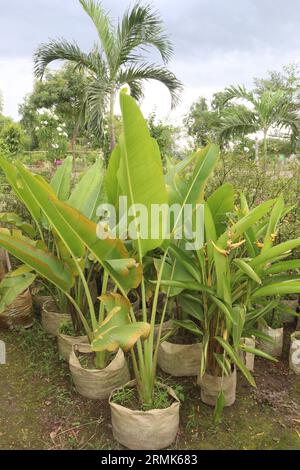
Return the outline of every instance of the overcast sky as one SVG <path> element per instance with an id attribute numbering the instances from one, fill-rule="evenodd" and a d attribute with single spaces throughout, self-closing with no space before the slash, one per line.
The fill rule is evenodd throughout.
<path id="1" fill-rule="evenodd" d="M 242 83 L 250 87 L 253 76 L 264 76 L 268 70 L 280 69 L 282 65 L 300 61 L 300 0 L 183 0 L 153 0 L 152 2 L 159 10 L 175 47 L 175 54 L 170 67 L 183 82 L 185 89 L 181 105 L 170 114 L 170 102 L 168 93 L 163 86 L 149 86 L 143 108 L 146 115 L 155 108 L 159 116 L 175 121 L 185 113 L 191 103 L 200 95 L 208 96 L 230 84 Z M 92 24 L 77 0 L 0 0 L 0 88 L 3 92 L 5 105 L 5 114 L 18 118 L 18 104 L 22 101 L 25 94 L 31 91 L 33 79 L 32 68 L 32 55 L 38 44 L 54 37 L 64 37 L 69 40 L 76 39 L 83 49 L 88 51 L 97 37 Z M 119 17 L 130 2 L 126 0 L 103 0 L 103 4 L 111 13 L 114 18 Z"/>

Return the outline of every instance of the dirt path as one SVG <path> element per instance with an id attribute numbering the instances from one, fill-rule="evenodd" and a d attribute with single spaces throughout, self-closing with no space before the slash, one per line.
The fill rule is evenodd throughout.
<path id="1" fill-rule="evenodd" d="M 111 431 L 109 407 L 106 402 L 96 402 L 85 399 L 77 395 L 71 383 L 68 366 L 58 358 L 55 341 L 44 334 L 37 323 L 30 331 L 0 333 L 0 338 L 7 343 L 7 366 L 0 365 L 0 449 L 119 449 L 119 445 L 114 442 Z M 187 398 L 182 406 L 180 434 L 173 448 L 180 449 L 300 449 L 300 377 L 289 374 L 287 364 L 287 351 L 288 345 L 286 341 L 285 352 L 282 363 L 272 364 L 262 360 L 257 361 L 255 376 L 258 386 L 257 390 L 251 389 L 239 376 L 238 397 L 235 406 L 225 410 L 223 422 L 218 427 L 213 424 L 213 411 L 198 400 L 200 395 L 194 379 L 180 380 Z"/>

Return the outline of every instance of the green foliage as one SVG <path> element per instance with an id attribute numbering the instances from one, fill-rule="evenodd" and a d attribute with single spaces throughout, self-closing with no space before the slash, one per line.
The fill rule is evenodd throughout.
<path id="1" fill-rule="evenodd" d="M 24 132 L 20 124 L 8 121 L 2 128 L 0 131 L 0 140 L 2 141 L 3 149 L 4 151 L 8 151 L 10 154 L 15 155 L 21 151 L 23 147 L 24 141 Z"/>
<path id="2" fill-rule="evenodd" d="M 284 327 L 283 326 L 282 316 L 282 312 L 278 309 L 273 309 L 264 316 L 264 319 L 269 327 L 273 329 L 276 329 Z"/>
<path id="3" fill-rule="evenodd" d="M 176 136 L 179 132 L 179 129 L 171 125 L 165 124 L 161 121 L 156 119 L 156 115 L 153 111 L 148 120 L 149 131 L 151 135 L 157 142 L 163 159 L 170 156 L 175 157 L 176 155 L 176 148 L 175 146 Z"/>
<path id="4" fill-rule="evenodd" d="M 43 113 L 38 115 L 37 122 L 37 126 L 35 127 L 35 131 L 38 141 L 40 148 L 46 151 L 48 159 L 53 162 L 60 159 L 64 157 L 66 153 L 69 139 L 68 134 L 66 131 L 66 123 L 60 121 L 58 116 L 54 113 L 45 109 Z"/>
<path id="5" fill-rule="evenodd" d="M 109 122 L 109 131 L 111 151 L 115 143 L 115 132 L 113 119 L 116 93 L 122 86 L 129 85 L 132 96 L 136 99 L 141 99 L 143 95 L 143 85 L 146 80 L 156 80 L 164 84 L 170 92 L 173 105 L 177 102 L 181 84 L 171 72 L 165 66 L 172 56 L 172 46 L 164 30 L 161 18 L 151 5 L 142 5 L 139 1 L 125 12 L 116 26 L 103 8 L 100 2 L 92 0 L 80 0 L 81 5 L 95 26 L 99 40 L 99 44 L 93 48 L 89 54 L 83 53 L 77 43 L 62 39 L 58 40 L 52 40 L 46 44 L 42 44 L 37 50 L 34 57 L 36 78 L 40 78 L 44 76 L 47 66 L 55 60 L 60 60 L 68 63 L 85 72 L 90 78 L 89 83 L 84 87 L 85 97 L 82 103 L 85 120 L 90 129 L 98 136 L 103 132 L 103 120 L 106 115 Z M 145 51 L 153 47 L 160 55 L 164 66 L 148 63 L 144 57 Z"/>

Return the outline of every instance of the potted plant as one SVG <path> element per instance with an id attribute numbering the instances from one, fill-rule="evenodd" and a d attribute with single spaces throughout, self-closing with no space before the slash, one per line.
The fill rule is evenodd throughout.
<path id="1" fill-rule="evenodd" d="M 279 309 L 275 308 L 262 318 L 260 327 L 262 332 L 270 337 L 270 342 L 262 339 L 260 341 L 260 349 L 271 355 L 275 357 L 280 357 L 282 353 L 283 345 L 283 324 L 282 315 Z"/>
<path id="2" fill-rule="evenodd" d="M 300 375 L 300 331 L 295 331 L 291 336 L 291 340 L 289 358 L 289 367 L 295 374 Z"/>
<path id="3" fill-rule="evenodd" d="M 60 261 L 47 254 L 48 266 L 51 262 L 58 269 L 51 273 L 45 269 L 45 259 L 42 266 L 36 259 L 38 253 L 33 248 L 26 251 L 20 245 L 19 240 L 13 240 L 20 258 L 38 272 L 48 276 L 48 280 L 52 281 L 69 300 L 78 316 L 91 344 L 98 328 L 105 320 L 104 304 L 100 302 L 99 313 L 97 313 L 92 297 L 88 281 L 89 276 L 86 277 L 86 260 L 91 259 L 100 264 L 104 270 L 104 277 L 102 285 L 102 295 L 106 292 L 109 277 L 127 293 L 138 286 L 141 280 L 141 270 L 135 260 L 130 258 L 124 243 L 119 239 L 108 237 L 102 240 L 97 238 L 97 224 L 69 204 L 60 201 L 44 182 L 36 178 L 22 166 L 18 166 L 18 171 L 22 181 L 40 208 L 56 235 L 56 241 L 60 246 L 60 253 L 64 254 L 63 260 L 66 265 L 63 269 Z M 75 385 L 79 382 L 79 375 L 84 376 L 85 387 L 78 387 L 79 391 L 90 398 L 98 399 L 107 397 L 107 383 L 109 382 L 111 389 L 123 383 L 125 377 L 128 381 L 129 375 L 127 366 L 122 350 L 114 358 L 104 352 L 93 353 L 89 346 L 80 348 L 82 343 L 73 346 L 73 350 L 70 357 L 70 367 Z M 80 279 L 82 286 L 81 296 L 71 294 L 74 284 Z M 92 361 L 82 362 L 78 361 L 74 367 L 77 351 L 80 356 L 93 356 Z M 143 323 L 139 323 L 141 336 L 145 334 L 145 327 Z M 12 241 L 2 238 L 0 244 L 7 246 Z M 116 366 L 119 373 L 112 375 L 110 382 L 107 374 L 112 373 Z M 58 282 L 57 270 L 66 282 Z M 82 298 L 86 299 L 87 308 L 85 312 L 82 307 L 86 303 L 80 302 Z M 89 201 L 95 211 L 95 200 Z M 32 250 L 36 255 L 33 260 Z M 95 387 L 96 375 L 98 379 Z M 43 252 L 44 258 L 47 253 Z M 136 330 L 136 337 L 139 337 Z"/>
<path id="4" fill-rule="evenodd" d="M 19 200 L 27 207 L 32 220 L 32 224 L 25 222 L 16 214 L 0 214 L 0 220 L 19 229 L 28 238 L 24 242 L 43 247 L 72 268 L 72 258 L 65 246 L 57 236 L 55 230 L 45 215 L 40 204 L 39 198 L 34 196 L 25 182 L 23 188 L 18 187 L 19 170 L 1 156 L 0 164 L 7 178 Z M 101 199 L 103 191 L 102 186 L 103 177 L 102 164 L 100 160 L 87 170 L 75 188 L 71 191 L 72 158 L 68 157 L 58 169 L 49 184 L 39 176 L 47 191 L 60 200 L 67 200 L 75 208 L 79 209 L 89 218 L 95 218 L 97 205 Z M 66 296 L 57 285 L 42 274 L 39 279 L 39 283 L 49 295 L 43 298 L 41 313 L 42 326 L 47 333 L 58 336 L 61 324 L 72 322 L 73 328 L 79 339 L 81 324 L 78 314 L 69 297 L 75 298 L 77 304 L 79 303 L 83 312 L 86 308 L 87 302 L 82 283 L 82 279 L 78 276 L 74 276 L 74 282 Z M 84 261 L 85 265 L 84 274 L 89 285 L 94 289 L 93 280 L 95 266 L 87 257 Z M 82 257 L 83 251 L 82 249 L 75 254 Z M 64 341 L 67 341 L 67 335 L 64 335 Z M 70 340 L 70 346 L 73 341 L 73 336 Z"/>
<path id="5" fill-rule="evenodd" d="M 246 324 L 249 336 L 266 338 L 265 334 L 258 331 L 255 325 L 259 319 L 263 318 L 275 304 L 269 299 L 266 306 L 255 307 L 256 302 L 277 295 L 293 294 L 299 292 L 300 284 L 296 276 L 279 276 L 275 274 L 291 270 L 300 261 L 282 262 L 281 259 L 300 243 L 300 239 L 293 240 L 274 246 L 274 233 L 279 220 L 286 211 L 282 197 L 274 201 L 268 201 L 249 211 L 243 196 L 240 210 L 234 209 L 234 192 L 230 185 L 223 185 L 205 202 L 205 226 L 206 242 L 202 250 L 195 251 L 188 261 L 185 252 L 177 247 L 173 252 L 176 259 L 176 265 L 187 270 L 194 278 L 193 282 L 163 281 L 162 285 L 182 288 L 196 301 L 201 299 L 201 315 L 202 319 L 200 329 L 203 335 L 200 373 L 201 397 L 205 403 L 216 406 L 216 414 L 218 418 L 223 407 L 232 405 L 235 400 L 236 376 L 236 366 L 240 369 L 251 384 L 256 385 L 253 378 L 240 356 L 241 351 L 252 353 L 272 360 L 269 354 L 248 346 L 242 340 Z M 263 243 L 258 243 L 257 232 L 263 235 Z"/>
<path id="6" fill-rule="evenodd" d="M 35 275 L 31 274 L 26 268 L 20 267 L 13 271 L 9 271 L 3 278 L 0 283 L 0 329 L 29 328 L 33 325 L 34 320 L 32 303 L 32 299 L 29 287 L 32 285 L 35 279 Z"/>

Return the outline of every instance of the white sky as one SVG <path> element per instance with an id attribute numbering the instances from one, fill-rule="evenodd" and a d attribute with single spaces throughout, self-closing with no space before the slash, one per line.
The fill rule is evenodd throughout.
<path id="1" fill-rule="evenodd" d="M 152 2 L 160 11 L 175 47 L 175 55 L 169 67 L 183 81 L 185 88 L 181 103 L 174 111 L 170 112 L 170 101 L 168 93 L 162 85 L 154 84 L 148 85 L 146 89 L 146 98 L 141 107 L 146 115 L 155 109 L 159 117 L 177 123 L 187 111 L 192 102 L 202 95 L 209 97 L 215 92 L 230 84 L 243 83 L 247 86 L 251 86 L 253 76 L 264 76 L 268 70 L 279 69 L 285 64 L 300 61 L 300 0 L 286 0 L 283 5 L 281 0 L 186 0 L 180 3 L 175 0 L 156 0 Z M 0 0 L 0 88 L 4 97 L 4 113 L 18 119 L 18 107 L 25 95 L 31 91 L 33 82 L 32 63 L 32 54 L 39 43 L 45 42 L 51 37 L 64 37 L 69 40 L 76 39 L 85 51 L 97 40 L 92 24 L 76 0 Z M 104 7 L 110 9 L 113 17 L 120 16 L 129 2 L 125 0 L 103 0 Z"/>

